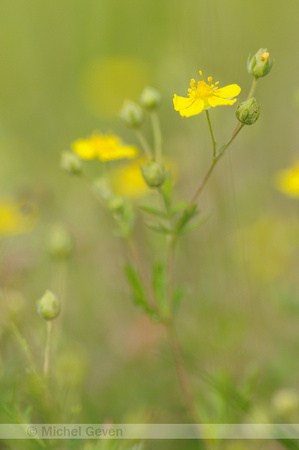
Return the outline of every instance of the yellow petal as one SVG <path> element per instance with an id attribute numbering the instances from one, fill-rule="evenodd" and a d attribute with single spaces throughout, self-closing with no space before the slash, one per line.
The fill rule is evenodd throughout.
<path id="1" fill-rule="evenodd" d="M 187 98 L 174 95 L 173 101 L 174 107 L 174 108 L 176 111 L 180 111 L 182 109 L 189 108 L 187 107 L 191 106 L 195 99 L 193 98 Z"/>
<path id="2" fill-rule="evenodd" d="M 90 140 L 86 139 L 87 140 L 81 139 L 83 140 L 79 140 L 75 141 L 72 145 L 72 148 L 73 152 L 77 154 L 81 159 L 85 159 L 88 160 L 93 159 L 97 157 L 97 150 Z"/>
<path id="3" fill-rule="evenodd" d="M 180 115 L 183 117 L 188 117 L 199 114 L 200 113 L 203 111 L 205 105 L 203 100 L 201 99 L 196 99 L 190 106 L 184 109 L 180 110 Z"/>
<path id="4" fill-rule="evenodd" d="M 208 102 L 210 106 L 215 107 L 219 105 L 231 105 L 235 103 L 237 99 L 234 99 L 230 100 L 215 96 L 211 96 L 213 97 L 208 97 Z"/>
<path id="5" fill-rule="evenodd" d="M 229 85 L 217 90 L 214 94 L 222 98 L 232 98 L 238 96 L 241 91 L 241 88 L 236 84 L 233 84 Z"/>
<path id="6" fill-rule="evenodd" d="M 117 147 L 110 147 L 99 149 L 98 154 L 98 158 L 103 161 L 109 161 L 122 159 L 127 158 L 129 159 L 134 158 L 138 155 L 138 149 L 132 146 L 119 146 Z"/>

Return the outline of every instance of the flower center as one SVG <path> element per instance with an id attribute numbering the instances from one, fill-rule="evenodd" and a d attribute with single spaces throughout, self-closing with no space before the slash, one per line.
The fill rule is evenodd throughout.
<path id="1" fill-rule="evenodd" d="M 195 85 L 195 81 L 196 80 L 192 79 L 190 84 L 190 88 L 188 89 L 189 97 L 193 98 L 197 98 L 204 99 L 211 96 L 215 95 L 215 91 L 219 88 L 217 86 L 218 82 L 213 85 L 212 82 L 212 77 L 208 77 L 208 84 L 204 81 L 201 70 L 199 72 L 202 78 L 202 81 L 198 81 L 196 88 Z"/>
<path id="2" fill-rule="evenodd" d="M 196 96 L 199 98 L 205 98 L 210 96 L 214 94 L 213 93 L 211 87 L 203 81 L 199 81 L 197 84 L 196 92 Z"/>

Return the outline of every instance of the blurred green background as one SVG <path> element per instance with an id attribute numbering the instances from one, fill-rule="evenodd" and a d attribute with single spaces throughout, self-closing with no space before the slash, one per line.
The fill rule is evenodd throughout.
<path id="1" fill-rule="evenodd" d="M 178 201 L 190 197 L 209 164 L 212 151 L 204 115 L 183 119 L 173 109 L 172 94 L 185 95 L 191 78 L 198 79 L 198 70 L 220 82 L 220 87 L 236 82 L 242 89 L 240 100 L 245 99 L 252 82 L 246 70 L 247 56 L 266 46 L 275 62 L 271 73 L 259 82 L 255 95 L 261 106 L 261 116 L 256 124 L 243 130 L 217 168 L 200 201 L 200 210 L 213 213 L 203 227 L 182 240 L 178 252 L 176 278 L 187 285 L 188 294 L 183 302 L 178 320 L 178 329 L 202 411 L 207 422 L 266 421 L 298 422 L 298 343 L 299 295 L 298 274 L 299 250 L 298 203 L 276 191 L 273 181 L 276 173 L 298 159 L 299 111 L 295 96 L 299 89 L 298 70 L 299 38 L 298 25 L 299 1 L 177 0 L 62 0 L 2 0 L 0 6 L 0 172 L 1 198 L 29 198 L 39 211 L 39 219 L 32 233 L 9 237 L 0 242 L 1 293 L 0 338 L 1 404 L 9 405 L 1 414 L 1 422 L 15 421 L 17 414 L 32 421 L 99 423 L 110 419 L 117 423 L 150 421 L 180 423 L 188 421 L 178 387 L 166 339 L 159 325 L 150 323 L 131 303 L 122 268 L 125 258 L 125 247 L 111 232 L 114 223 L 81 181 L 69 177 L 59 169 L 60 154 L 75 140 L 90 135 L 94 130 L 113 131 L 130 144 L 137 144 L 135 137 L 118 119 L 119 110 L 125 98 L 137 101 L 144 86 L 151 85 L 160 91 L 163 99 L 160 111 L 165 153 L 179 168 L 175 197 Z M 28 362 L 11 328 L 14 322 L 31 347 L 37 364 L 41 368 L 45 335 L 44 324 L 37 315 L 35 302 L 47 288 L 52 288 L 56 270 L 44 251 L 47 233 L 55 222 L 67 227 L 75 241 L 75 251 L 68 268 L 68 292 L 64 320 L 55 337 L 53 357 L 60 384 L 51 387 L 54 396 L 46 402 L 26 372 Z M 222 107 L 210 112 L 218 144 L 228 139 L 235 124 L 234 107 Z M 160 246 L 159 238 L 143 231 L 139 237 L 145 259 Z M 275 410 L 273 403 L 281 391 L 288 394 L 288 408 Z M 158 443 L 144 448 L 185 448 L 180 442 Z M 73 448 L 82 448 L 80 442 L 72 442 Z M 248 448 L 260 448 L 258 443 L 248 444 Z"/>

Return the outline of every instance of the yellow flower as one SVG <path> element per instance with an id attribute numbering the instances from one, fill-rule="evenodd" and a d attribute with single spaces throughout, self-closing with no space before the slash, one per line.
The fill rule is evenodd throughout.
<path id="1" fill-rule="evenodd" d="M 173 99 L 174 109 L 180 112 L 181 117 L 189 117 L 201 113 L 204 109 L 208 109 L 211 107 L 215 107 L 219 105 L 231 105 L 236 102 L 236 98 L 232 98 L 239 95 L 241 89 L 238 85 L 234 84 L 218 89 L 218 82 L 212 85 L 212 77 L 208 77 L 208 84 L 205 82 L 201 71 L 199 71 L 203 81 L 198 81 L 195 87 L 196 80 L 192 79 L 188 91 L 188 98 L 176 96 L 175 94 Z"/>
<path id="2" fill-rule="evenodd" d="M 25 203 L 22 203 L 6 199 L 0 202 L 0 238 L 24 233 L 31 231 L 34 225 L 36 217 L 36 213 L 30 206 Z"/>
<path id="3" fill-rule="evenodd" d="M 102 161 L 106 161 L 117 160 L 125 158 L 134 158 L 138 155 L 138 151 L 135 147 L 123 145 L 121 141 L 118 137 L 111 135 L 105 135 L 95 134 L 85 139 L 80 139 L 76 141 L 72 144 L 72 150 L 82 159 L 88 160 L 97 158 Z"/>
<path id="4" fill-rule="evenodd" d="M 278 189 L 283 193 L 290 197 L 299 198 L 299 161 L 294 166 L 288 169 L 279 172 L 276 176 L 275 183 Z"/>

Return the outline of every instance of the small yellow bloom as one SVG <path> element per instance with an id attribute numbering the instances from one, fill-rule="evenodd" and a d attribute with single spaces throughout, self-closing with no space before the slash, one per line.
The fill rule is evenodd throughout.
<path id="1" fill-rule="evenodd" d="M 276 176 L 275 182 L 278 189 L 287 196 L 295 198 L 299 198 L 299 161 L 293 165 L 295 166 L 279 172 Z"/>
<path id="2" fill-rule="evenodd" d="M 77 154 L 81 159 L 89 160 L 98 158 L 102 161 L 106 161 L 117 160 L 125 158 L 134 158 L 138 155 L 138 151 L 135 147 L 123 145 L 120 139 L 113 135 L 105 135 L 95 134 L 85 139 L 81 139 L 76 141 L 72 144 L 72 148 L 73 152 Z"/>
<path id="3" fill-rule="evenodd" d="M 35 211 L 25 203 L 21 203 L 16 201 L 6 199 L 0 202 L 0 238 L 29 232 L 31 231 L 35 223 L 36 219 L 36 211 Z"/>
<path id="4" fill-rule="evenodd" d="M 211 107 L 215 107 L 219 105 L 231 105 L 235 103 L 237 98 L 233 98 L 239 95 L 241 89 L 238 85 L 234 84 L 218 89 L 218 82 L 212 85 L 212 77 L 208 77 L 208 85 L 205 81 L 200 70 L 199 72 L 202 78 L 202 81 L 198 81 L 196 87 L 194 78 L 191 80 L 190 87 L 188 90 L 188 98 L 180 97 L 174 94 L 173 102 L 175 110 L 180 112 L 181 117 L 189 117 L 201 113 L 204 109 L 208 109 Z"/>

